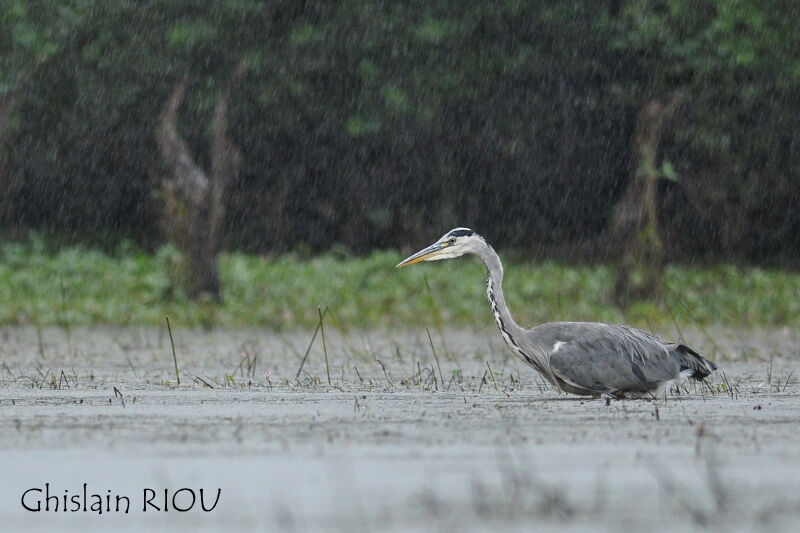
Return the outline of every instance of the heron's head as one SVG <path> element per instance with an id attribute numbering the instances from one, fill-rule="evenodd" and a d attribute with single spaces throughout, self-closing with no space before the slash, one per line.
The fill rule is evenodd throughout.
<path id="1" fill-rule="evenodd" d="M 482 239 L 479 235 L 467 228 L 456 228 L 446 233 L 436 242 L 414 254 L 400 262 L 396 267 L 398 268 L 406 266 L 422 261 L 433 261 L 453 258 L 458 257 L 464 254 L 474 252 L 475 248 Z"/>

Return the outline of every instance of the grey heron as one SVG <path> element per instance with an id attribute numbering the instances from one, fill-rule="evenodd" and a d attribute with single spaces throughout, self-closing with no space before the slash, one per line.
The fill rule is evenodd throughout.
<path id="1" fill-rule="evenodd" d="M 479 235 L 467 228 L 454 228 L 431 245 L 410 256 L 398 264 L 398 268 L 424 261 L 433 261 L 453 258 L 472 253 L 482 259 L 487 269 L 487 294 L 492 313 L 503 338 L 515 353 L 536 370 L 557 389 L 580 395 L 624 397 L 651 397 L 660 393 L 669 382 L 687 378 L 702 380 L 716 370 L 716 365 L 684 344 L 664 342 L 649 333 L 628 326 L 586 322 L 555 322 L 542 324 L 530 329 L 521 328 L 510 315 L 503 292 L 503 268 L 499 257 L 492 247 Z"/>

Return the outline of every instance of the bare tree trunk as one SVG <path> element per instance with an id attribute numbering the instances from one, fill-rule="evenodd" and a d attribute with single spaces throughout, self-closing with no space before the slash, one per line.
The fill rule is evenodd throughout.
<path id="1" fill-rule="evenodd" d="M 161 113 L 156 131 L 157 144 L 169 173 L 161 180 L 165 198 L 165 225 L 169 238 L 183 251 L 187 293 L 193 299 L 207 293 L 219 301 L 222 294 L 217 264 L 217 256 L 220 250 L 220 234 L 224 213 L 223 199 L 226 187 L 235 177 L 241 165 L 241 154 L 227 136 L 227 116 L 231 91 L 239 83 L 247 68 L 246 63 L 242 60 L 226 83 L 217 101 L 212 121 L 211 170 L 210 175 L 198 165 L 177 129 L 178 112 L 183 100 L 187 82 L 186 77 L 177 84 Z"/>
<path id="2" fill-rule="evenodd" d="M 0 190 L 5 191 L 0 200 L 0 225 L 3 225 L 11 220 L 9 209 L 11 205 L 10 190 L 10 171 L 8 161 L 8 152 L 9 148 L 8 144 L 10 117 L 15 106 L 16 96 L 12 91 L 0 97 Z"/>
<path id="3" fill-rule="evenodd" d="M 635 300 L 651 299 L 659 294 L 662 283 L 664 260 L 663 244 L 658 225 L 658 206 L 656 192 L 659 175 L 658 162 L 658 149 L 664 125 L 671 117 L 683 99 L 683 92 L 674 92 L 666 102 L 656 99 L 651 100 L 643 106 L 638 116 L 634 139 L 635 174 L 622 198 L 615 207 L 612 220 L 611 239 L 617 249 L 618 262 L 615 275 L 614 298 L 619 305 L 626 305 Z"/>
<path id="4" fill-rule="evenodd" d="M 18 225 L 14 223 L 18 217 L 12 212 L 15 199 L 11 196 L 11 170 L 9 166 L 9 154 L 14 134 L 12 126 L 12 118 L 16 109 L 19 93 L 33 71 L 22 73 L 15 86 L 0 97 L 0 191 L 5 191 L 0 198 L 0 225 L 10 224 L 12 232 L 19 230 Z"/>
<path id="5" fill-rule="evenodd" d="M 14 210 L 16 198 L 11 195 L 11 170 L 9 164 L 9 155 L 16 131 L 12 126 L 12 120 L 20 100 L 19 96 L 24 90 L 26 85 L 41 65 L 45 64 L 45 56 L 38 58 L 30 65 L 19 73 L 13 87 L 0 96 L 0 191 L 4 192 L 0 197 L 0 225 L 8 224 L 12 233 L 19 232 L 21 228 L 18 222 L 19 216 Z"/>

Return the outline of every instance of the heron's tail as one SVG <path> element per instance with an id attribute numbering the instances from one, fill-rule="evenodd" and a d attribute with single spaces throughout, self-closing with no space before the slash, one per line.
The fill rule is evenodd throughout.
<path id="1" fill-rule="evenodd" d="M 705 358 L 684 344 L 672 344 L 667 346 L 670 352 L 678 356 L 680 361 L 680 375 L 686 377 L 690 377 L 696 380 L 702 380 L 717 369 L 717 365 L 713 362 Z"/>

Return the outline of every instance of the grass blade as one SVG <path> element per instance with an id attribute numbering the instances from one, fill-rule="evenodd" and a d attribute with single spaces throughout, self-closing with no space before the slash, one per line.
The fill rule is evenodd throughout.
<path id="1" fill-rule="evenodd" d="M 173 358 L 175 369 L 177 384 L 180 385 L 180 380 L 178 367 L 175 348 L 174 343 L 170 322 L 168 316 L 166 316 L 166 322 L 168 330 L 171 346 Z"/>
<path id="2" fill-rule="evenodd" d="M 310 342 L 304 355 L 300 365 L 296 374 L 296 379 L 299 379 L 299 377 L 312 347 L 320 328 L 321 320 L 317 325 Z M 323 319 L 328 310 L 327 305 L 325 309 L 322 313 Z"/>
<path id="3" fill-rule="evenodd" d="M 319 328 L 321 332 L 324 353 L 325 359 L 327 376 L 328 384 L 331 385 L 330 368 L 329 366 L 327 350 L 325 336 L 323 322 L 323 314 L 322 309 L 318 306 L 319 322 Z M 326 310 L 327 312 L 327 305 Z"/>
<path id="4" fill-rule="evenodd" d="M 429 341 L 436 363 L 440 375 L 440 379 L 443 389 L 444 387 L 444 380 L 443 376 L 436 351 L 433 344 L 429 329 L 426 327 L 427 336 L 428 334 Z"/>

